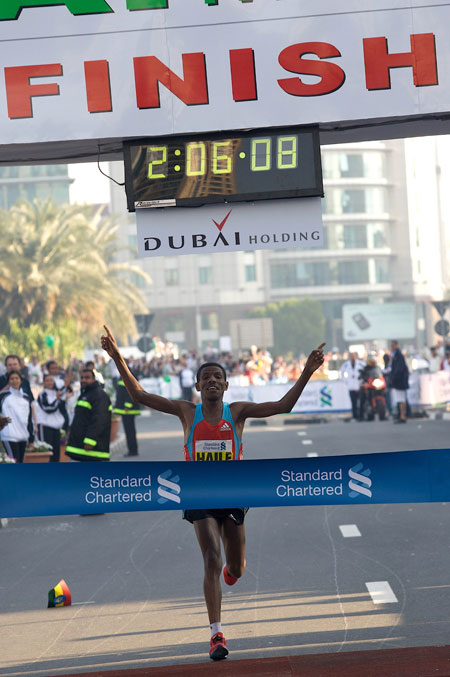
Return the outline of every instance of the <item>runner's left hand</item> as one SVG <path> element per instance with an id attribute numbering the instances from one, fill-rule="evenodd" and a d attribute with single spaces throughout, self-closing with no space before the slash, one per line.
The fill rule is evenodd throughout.
<path id="1" fill-rule="evenodd" d="M 316 371 L 324 362 L 324 358 L 323 347 L 327 344 L 322 342 L 317 349 L 312 351 L 308 357 L 305 367 L 305 369 L 310 371 L 312 373 Z"/>

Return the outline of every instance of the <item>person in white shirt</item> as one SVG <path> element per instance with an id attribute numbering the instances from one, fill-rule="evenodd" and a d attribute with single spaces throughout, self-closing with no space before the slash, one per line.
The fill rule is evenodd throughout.
<path id="1" fill-rule="evenodd" d="M 44 378 L 44 389 L 39 395 L 37 401 L 36 414 L 39 440 L 46 442 L 52 446 L 53 454 L 50 460 L 52 462 L 59 462 L 60 458 L 61 430 L 67 426 L 67 414 L 65 410 L 65 387 L 61 390 L 56 389 L 54 377 L 50 374 L 46 374 Z"/>
<path id="2" fill-rule="evenodd" d="M 33 444 L 34 440 L 34 432 L 32 420 L 32 398 L 28 393 L 23 391 L 21 387 L 23 378 L 19 371 L 13 370 L 7 374 L 7 380 L 6 389 L 1 392 L 0 397 L 0 414 L 11 421 L 1 430 L 0 437 L 2 442 L 9 456 L 15 459 L 17 463 L 22 463 L 24 458 L 27 443 Z"/>
<path id="3" fill-rule="evenodd" d="M 29 380 L 31 385 L 41 385 L 43 382 L 43 372 L 41 367 L 36 356 L 32 356 L 31 361 L 27 364 Z"/>
<path id="4" fill-rule="evenodd" d="M 344 382 L 348 389 L 351 401 L 352 409 L 352 420 L 359 420 L 359 403 L 361 382 L 360 373 L 365 366 L 364 362 L 358 359 L 358 355 L 355 353 L 350 353 L 349 358 L 346 362 L 343 363 L 340 369 L 340 377 Z"/>
<path id="5" fill-rule="evenodd" d="M 182 399 L 191 402 L 193 401 L 193 389 L 195 381 L 193 373 L 191 369 L 186 365 L 186 361 L 184 359 L 182 363 L 182 368 L 179 374 L 180 385 L 182 392 Z"/>

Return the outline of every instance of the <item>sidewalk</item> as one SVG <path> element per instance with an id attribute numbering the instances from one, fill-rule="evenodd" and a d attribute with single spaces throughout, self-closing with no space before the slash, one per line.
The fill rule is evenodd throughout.
<path id="1" fill-rule="evenodd" d="M 377 651 L 362 651 L 295 656 L 234 661 L 230 659 L 217 663 L 208 662 L 197 664 L 188 664 L 155 668 L 145 668 L 134 670 L 107 671 L 71 674 L 70 677 L 197 677 L 211 674 L 228 677 L 328 677 L 332 675 L 336 677 L 412 677 L 450 676 L 450 646 L 439 646 L 381 650 Z"/>

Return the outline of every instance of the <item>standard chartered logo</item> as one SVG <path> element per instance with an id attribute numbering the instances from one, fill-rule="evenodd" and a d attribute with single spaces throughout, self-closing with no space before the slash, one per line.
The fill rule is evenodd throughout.
<path id="1" fill-rule="evenodd" d="M 324 386 L 320 391 L 320 402 L 322 407 L 331 407 L 332 405 L 332 393 L 330 389 L 326 386 Z"/>
<path id="2" fill-rule="evenodd" d="M 368 497 L 372 497 L 372 491 L 369 489 L 372 485 L 372 481 L 369 476 L 371 475 L 371 470 L 367 468 L 363 470 L 363 463 L 361 462 L 349 469 L 348 473 L 350 478 L 349 483 L 349 490 L 350 488 L 349 497 L 354 498 L 360 494 L 362 494 Z"/>
<path id="3" fill-rule="evenodd" d="M 180 479 L 178 475 L 172 477 L 172 470 L 169 469 L 159 475 L 157 479 L 158 483 L 158 503 L 163 504 L 169 501 L 180 503 L 181 501 L 179 494 L 181 493 L 181 488 L 178 483 Z"/>

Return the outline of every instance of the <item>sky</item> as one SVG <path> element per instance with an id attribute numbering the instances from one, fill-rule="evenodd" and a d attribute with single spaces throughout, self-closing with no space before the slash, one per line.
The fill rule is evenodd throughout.
<path id="1" fill-rule="evenodd" d="M 69 176 L 75 180 L 70 187 L 70 201 L 72 204 L 77 203 L 86 203 L 90 204 L 109 203 L 110 195 L 110 180 L 103 176 L 98 169 L 97 163 L 78 163 L 68 165 Z M 101 167 L 104 172 L 108 174 L 108 163 L 101 163 Z"/>

